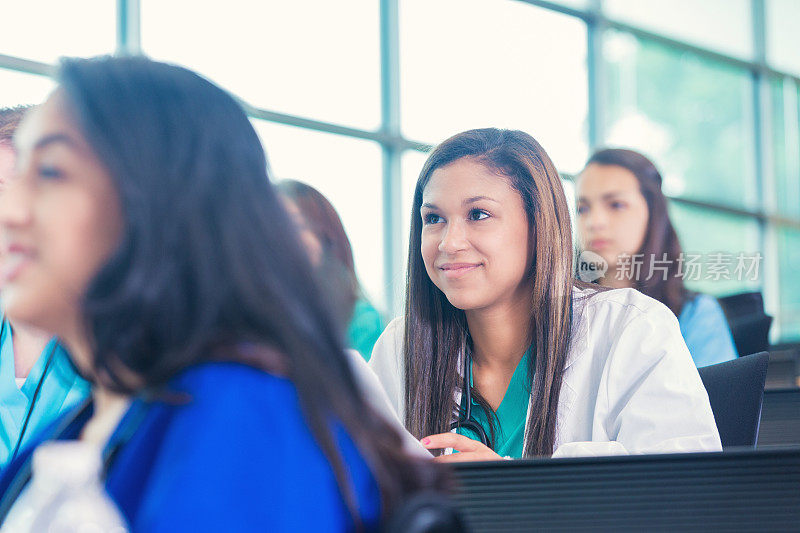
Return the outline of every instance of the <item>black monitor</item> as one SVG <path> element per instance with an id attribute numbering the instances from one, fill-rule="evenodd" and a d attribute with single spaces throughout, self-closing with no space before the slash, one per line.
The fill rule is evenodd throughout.
<path id="1" fill-rule="evenodd" d="M 678 454 L 560 459 L 542 459 L 456 464 L 455 472 L 459 487 L 456 499 L 472 531 L 588 530 L 611 531 L 628 529 L 641 530 L 748 530 L 800 530 L 800 447 L 768 450 L 734 450 L 716 453 Z"/>

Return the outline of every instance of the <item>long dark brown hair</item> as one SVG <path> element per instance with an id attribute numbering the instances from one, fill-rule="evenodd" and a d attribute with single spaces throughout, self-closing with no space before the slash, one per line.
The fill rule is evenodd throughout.
<path id="1" fill-rule="evenodd" d="M 386 512 L 406 493 L 431 481 L 432 470 L 402 454 L 400 434 L 368 405 L 355 380 L 331 312 L 320 291 L 294 227 L 270 181 L 265 155 L 256 133 L 240 106 L 224 91 L 189 70 L 144 58 L 106 58 L 64 60 L 58 78 L 73 119 L 112 177 L 122 208 L 125 225 L 118 249 L 92 280 L 83 301 L 83 318 L 93 342 L 92 374 L 106 387 L 125 392 L 163 388 L 173 376 L 187 368 L 210 359 L 235 360 L 270 372 L 280 366 L 295 386 L 306 422 L 331 466 L 343 496 L 356 522 L 359 518 L 346 467 L 333 437 L 331 422 L 340 421 L 366 459 L 380 487 Z"/>
<path id="2" fill-rule="evenodd" d="M 420 252 L 422 224 L 420 210 L 424 190 L 435 170 L 462 158 L 471 158 L 504 177 L 522 198 L 528 220 L 531 242 L 535 242 L 532 265 L 533 295 L 530 322 L 527 326 L 531 334 L 534 348 L 527 373 L 533 376 L 532 405 L 528 417 L 523 456 L 549 456 L 553 453 L 557 410 L 572 323 L 573 253 L 570 217 L 560 178 L 551 160 L 534 138 L 521 131 L 489 128 L 466 131 L 447 139 L 432 151 L 422 169 L 416 185 L 412 209 L 408 263 L 404 347 L 405 383 L 405 420 L 407 428 L 417 437 L 449 431 L 457 407 L 454 396 L 462 385 L 458 365 L 468 341 L 468 329 L 464 311 L 453 306 L 429 278 Z"/>
<path id="3" fill-rule="evenodd" d="M 665 304 L 676 316 L 680 315 L 683 306 L 694 294 L 686 289 L 680 270 L 680 258 L 682 250 L 678 237 L 669 217 L 666 197 L 662 191 L 662 177 L 654 164 L 645 156 L 635 151 L 627 149 L 602 149 L 593 154 L 587 162 L 586 167 L 592 164 L 621 167 L 631 172 L 638 181 L 640 192 L 646 201 L 649 215 L 644 239 L 640 249 L 637 253 L 642 255 L 641 271 L 648 276 L 638 276 L 633 281 L 635 289 Z M 659 268 L 666 268 L 666 275 L 655 269 L 658 274 L 650 276 L 653 260 L 658 261 Z"/>

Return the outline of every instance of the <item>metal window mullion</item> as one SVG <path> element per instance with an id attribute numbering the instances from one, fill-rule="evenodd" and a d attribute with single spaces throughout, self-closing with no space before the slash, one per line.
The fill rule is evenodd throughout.
<path id="1" fill-rule="evenodd" d="M 768 216 L 775 214 L 773 147 L 769 77 L 766 61 L 765 5 L 764 0 L 752 0 L 751 20 L 752 24 L 755 66 L 751 67 L 753 92 L 753 128 L 756 166 L 755 171 L 758 199 L 758 208 Z M 779 303 L 780 294 L 778 288 L 779 273 L 777 262 L 770 259 L 777 259 L 777 241 L 774 229 L 768 218 L 758 218 L 760 252 L 766 260 L 761 273 L 763 282 L 761 288 L 765 303 L 765 308 L 777 316 L 780 308 Z M 780 321 L 776 320 L 771 332 L 772 340 L 779 338 Z"/>
<path id="2" fill-rule="evenodd" d="M 2 54 L 0 54 L 0 68 L 23 73 L 44 76 L 52 76 L 55 71 L 55 66 L 51 64 Z"/>
<path id="3" fill-rule="evenodd" d="M 384 288 L 387 313 L 392 316 L 401 312 L 399 298 L 395 290 L 396 284 L 401 282 L 402 268 L 402 219 L 401 212 L 402 198 L 401 155 L 405 144 L 400 129 L 399 8 L 397 0 L 380 0 L 381 111 L 381 134 L 390 141 L 382 143 L 383 159 L 382 177 L 383 181 L 382 193 L 383 213 L 383 254 Z"/>
<path id="4" fill-rule="evenodd" d="M 786 195 L 794 205 L 800 205 L 800 103 L 798 99 L 800 91 L 800 84 L 788 78 L 783 78 L 783 87 L 784 131 L 785 152 L 786 184 L 787 188 Z"/>
<path id="5" fill-rule="evenodd" d="M 588 104 L 588 140 L 590 152 L 594 151 L 598 146 L 604 143 L 605 135 L 605 91 L 608 89 L 603 57 L 603 40 L 606 29 L 605 20 L 601 14 L 600 0 L 595 0 L 594 5 L 593 16 L 587 20 L 587 60 Z"/>
<path id="6" fill-rule="evenodd" d="M 796 201 L 800 200 L 800 114 L 798 114 L 798 84 L 789 78 L 784 78 L 782 98 L 783 102 L 784 116 L 785 166 L 787 191 L 780 191 L 791 197 Z M 789 229 L 800 230 L 800 223 L 793 226 L 777 223 L 771 225 L 768 234 L 768 247 L 765 253 L 765 257 L 775 257 L 775 261 L 767 265 L 772 293 L 777 295 L 773 311 L 771 302 L 765 302 L 770 304 L 770 310 L 778 318 L 774 323 L 771 334 L 773 342 L 780 340 L 781 330 L 780 305 L 785 293 L 780 290 L 780 269 L 779 258 L 782 251 L 779 246 L 779 231 Z"/>
<path id="7" fill-rule="evenodd" d="M 779 272 L 776 227 L 769 219 L 776 215 L 775 200 L 772 123 L 771 116 L 772 103 L 768 78 L 759 73 L 753 75 L 754 85 L 754 114 L 757 182 L 759 186 L 759 197 L 761 209 L 767 216 L 757 219 L 759 226 L 760 251 L 765 259 L 762 271 L 762 291 L 767 312 L 777 317 L 780 313 Z M 780 338 L 780 320 L 776 320 L 771 331 L 772 342 Z"/>
<path id="8" fill-rule="evenodd" d="M 141 7 L 140 0 L 117 0 L 117 44 L 116 55 L 140 55 L 142 51 L 141 44 Z"/>

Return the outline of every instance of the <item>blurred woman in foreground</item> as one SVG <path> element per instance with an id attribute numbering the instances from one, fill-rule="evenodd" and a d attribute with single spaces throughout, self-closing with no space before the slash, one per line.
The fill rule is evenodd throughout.
<path id="1" fill-rule="evenodd" d="M 265 155 L 245 114 L 229 95 L 190 71 L 141 58 L 66 60 L 60 69 L 60 85 L 49 99 L 25 120 L 15 140 L 19 154 L 18 175 L 0 201 L 0 227 L 6 252 L 2 298 L 8 316 L 57 334 L 68 346 L 76 364 L 92 381 L 93 400 L 38 439 L 79 439 L 105 448 L 105 487 L 134 530 L 347 530 L 360 526 L 370 531 L 404 494 L 422 485 L 429 468 L 411 460 L 401 451 L 400 436 L 366 404 L 355 383 L 331 315 L 320 298 L 305 251 L 268 178 Z M 27 451 L 3 474 L 0 514 L 8 512 L 26 485 L 31 449 Z"/>

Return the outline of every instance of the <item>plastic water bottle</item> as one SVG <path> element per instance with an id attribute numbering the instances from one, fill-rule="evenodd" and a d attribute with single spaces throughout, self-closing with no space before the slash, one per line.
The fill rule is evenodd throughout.
<path id="1" fill-rule="evenodd" d="M 101 451 L 94 445 L 78 441 L 55 441 L 40 446 L 33 454 L 33 477 L 28 487 L 20 496 L 7 517 L 0 533 L 123 533 L 129 531 L 125 520 L 113 501 L 106 493 L 100 475 L 102 466 Z"/>

